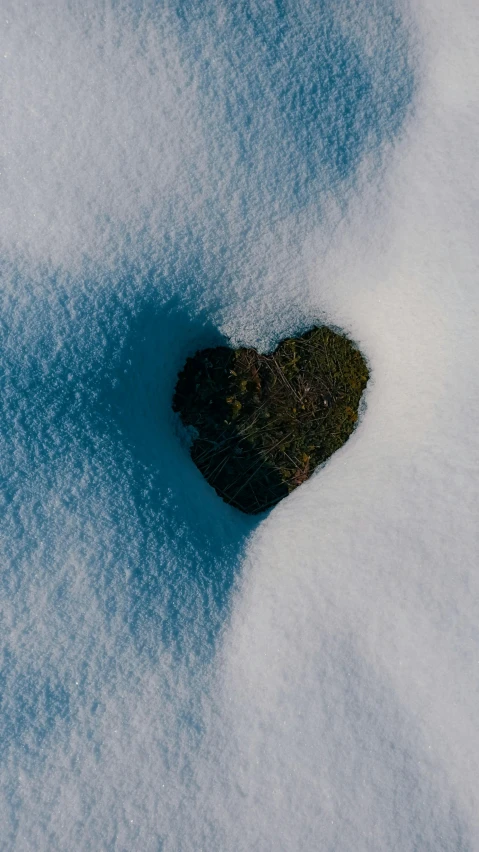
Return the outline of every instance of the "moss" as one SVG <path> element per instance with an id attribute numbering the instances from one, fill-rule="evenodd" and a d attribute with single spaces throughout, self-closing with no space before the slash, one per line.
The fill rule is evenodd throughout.
<path id="1" fill-rule="evenodd" d="M 326 327 L 315 327 L 300 337 L 284 339 L 272 354 L 261 354 L 252 349 L 219 347 L 200 351 L 188 359 L 178 378 L 172 406 L 179 413 L 184 424 L 195 428 L 196 436 L 191 447 L 192 458 L 208 481 L 225 501 L 248 513 L 255 514 L 268 509 L 301 484 L 348 439 L 356 425 L 360 399 L 369 377 L 367 365 L 361 353 L 347 337 Z"/>

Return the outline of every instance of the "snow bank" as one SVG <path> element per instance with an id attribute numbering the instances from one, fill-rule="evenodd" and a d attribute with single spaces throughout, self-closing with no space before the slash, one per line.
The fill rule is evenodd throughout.
<path id="1" fill-rule="evenodd" d="M 479 846 L 478 801 L 477 576 L 477 169 L 477 17 L 472 3 L 422 2 L 417 9 L 387 3 L 191 4 L 75 3 L 47 0 L 30 9 L 2 3 L 2 133 L 0 230 L 2 414 L 0 445 L 2 493 L 0 809 L 2 844 L 6 849 L 225 850 L 467 850 Z M 218 500 L 190 462 L 169 405 L 176 374 L 188 351 L 226 337 L 252 345 L 267 344 L 322 317 L 349 330 L 369 358 L 373 376 L 361 425 L 342 451 L 257 527 Z"/>

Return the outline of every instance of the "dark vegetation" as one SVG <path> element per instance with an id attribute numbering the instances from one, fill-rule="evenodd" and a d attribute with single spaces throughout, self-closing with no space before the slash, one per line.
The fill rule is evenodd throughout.
<path id="1" fill-rule="evenodd" d="M 185 426 L 193 427 L 192 458 L 207 480 L 225 501 L 250 514 L 260 513 L 273 506 L 310 476 L 314 469 L 343 445 L 355 427 L 360 399 L 369 377 L 367 365 L 360 352 L 347 337 L 323 326 L 314 328 L 300 337 L 284 339 L 273 353 L 264 355 L 252 349 L 219 347 L 202 350 L 188 359 L 178 378 L 172 406 L 180 415 Z"/>

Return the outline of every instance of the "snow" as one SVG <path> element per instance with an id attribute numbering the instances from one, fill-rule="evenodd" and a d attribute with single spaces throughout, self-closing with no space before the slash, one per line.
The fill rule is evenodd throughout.
<path id="1" fill-rule="evenodd" d="M 2 117 L 0 239 L 1 489 L 0 847 L 18 850 L 331 850 L 473 850 L 479 848 L 479 734 L 478 471 L 477 113 L 479 20 L 472 0 L 421 0 L 416 4 L 349 2 L 142 4 L 40 0 L 31 6 L 1 3 Z M 369 359 L 372 376 L 359 429 L 327 465 L 258 524 L 223 504 L 192 465 L 170 403 L 177 370 L 194 348 L 225 339 L 263 347 L 322 318 L 349 331 Z"/>

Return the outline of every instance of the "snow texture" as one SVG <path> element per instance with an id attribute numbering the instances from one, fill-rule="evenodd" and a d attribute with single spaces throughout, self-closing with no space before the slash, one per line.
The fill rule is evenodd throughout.
<path id="1" fill-rule="evenodd" d="M 1 499 L 0 848 L 7 850 L 102 850 L 154 852 L 314 852 L 455 852 L 479 850 L 478 370 L 478 18 L 475 0 L 417 0 L 413 7 L 393 0 L 180 0 L 162 3 L 115 0 L 43 0 L 22 4 L 1 0 L 0 269 Z M 170 404 L 177 371 L 195 348 L 226 340 L 264 348 L 322 319 L 349 331 L 369 359 L 372 376 L 360 425 L 351 440 L 313 477 L 258 524 L 223 504 L 194 467 Z"/>

